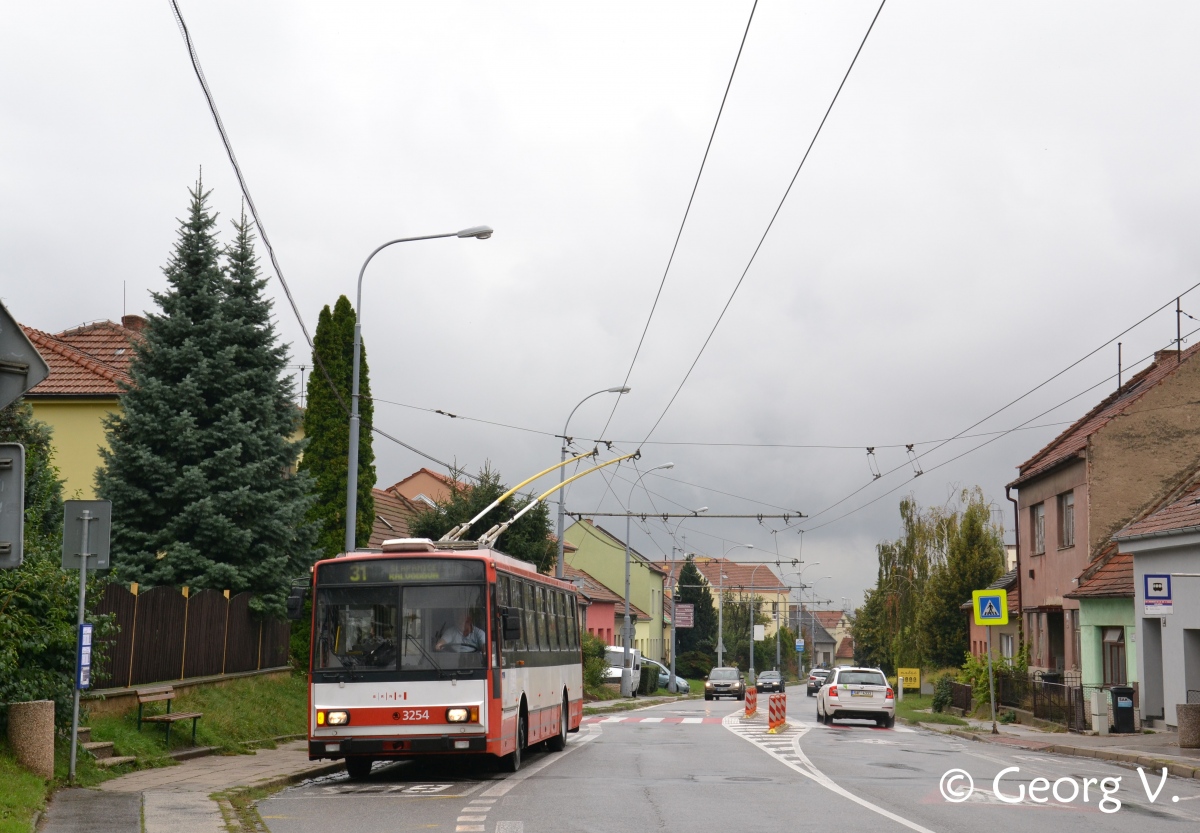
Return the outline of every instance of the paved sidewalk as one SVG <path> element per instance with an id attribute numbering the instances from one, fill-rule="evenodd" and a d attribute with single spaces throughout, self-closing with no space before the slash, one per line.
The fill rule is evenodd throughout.
<path id="1" fill-rule="evenodd" d="M 210 794 L 240 787 L 267 786 L 324 774 L 341 768 L 341 763 L 308 761 L 306 741 L 295 741 L 248 755 L 212 756 L 185 761 L 179 765 L 138 771 L 105 782 L 96 789 L 72 789 L 61 791 L 54 796 L 39 827 L 39 833 L 140 833 L 143 813 L 146 833 L 171 833 L 182 830 L 198 833 L 225 833 L 224 822 L 217 802 L 210 798 Z"/>
<path id="2" fill-rule="evenodd" d="M 940 724 L 922 723 L 922 727 L 977 741 L 1082 757 L 1090 757 L 1157 769 L 1165 766 L 1172 775 L 1200 779 L 1200 749 L 1181 749 L 1179 745 L 1177 733 L 1165 731 L 1142 734 L 1111 734 L 1103 736 L 1062 732 L 1050 732 L 1019 724 L 1000 724 L 999 735 L 991 734 L 991 721 L 968 719 L 972 730 Z"/>

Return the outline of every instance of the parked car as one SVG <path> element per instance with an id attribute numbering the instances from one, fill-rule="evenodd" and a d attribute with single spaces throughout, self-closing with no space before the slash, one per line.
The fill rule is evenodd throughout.
<path id="1" fill-rule="evenodd" d="M 829 669 L 815 668 L 811 670 L 807 683 L 807 696 L 814 697 L 824 683 L 830 673 Z"/>
<path id="2" fill-rule="evenodd" d="M 782 693 L 785 688 L 780 672 L 768 670 L 758 674 L 756 681 L 756 687 L 758 692 L 777 692 Z"/>
<path id="3" fill-rule="evenodd" d="M 735 697 L 739 700 L 744 700 L 746 688 L 744 678 L 736 668 L 726 667 L 712 668 L 705 680 L 705 700 L 711 700 L 721 697 Z"/>
<path id="4" fill-rule="evenodd" d="M 643 657 L 641 661 L 643 665 L 649 664 L 658 670 L 658 687 L 661 689 L 667 689 L 670 678 L 670 673 L 668 667 L 661 663 Z M 676 675 L 676 691 L 686 693 L 690 690 L 688 681 Z"/>
<path id="5" fill-rule="evenodd" d="M 837 719 L 873 719 L 879 727 L 893 728 L 895 719 L 895 704 L 894 693 L 882 671 L 878 669 L 851 667 L 840 667 L 832 670 L 817 695 L 817 719 L 829 726 Z"/>
<path id="6" fill-rule="evenodd" d="M 609 665 L 604 677 L 607 683 L 620 684 L 622 676 L 622 669 L 625 654 L 622 646 L 606 646 L 606 658 Z M 633 682 L 636 687 L 640 676 L 643 659 L 638 649 L 630 648 L 633 669 L 632 674 Z"/>

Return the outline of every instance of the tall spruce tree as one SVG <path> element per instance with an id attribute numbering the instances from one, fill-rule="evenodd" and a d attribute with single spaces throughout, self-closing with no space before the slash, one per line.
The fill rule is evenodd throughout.
<path id="1" fill-rule="evenodd" d="M 708 584 L 696 566 L 693 557 L 689 555 L 680 570 L 678 578 L 678 604 L 693 604 L 694 623 L 692 628 L 679 628 L 676 637 L 676 649 L 679 654 L 695 651 L 710 653 L 715 651 L 717 624 L 717 615 L 714 600 Z"/>
<path id="2" fill-rule="evenodd" d="M 170 288 L 152 296 L 163 312 L 148 315 L 143 341 L 136 345 L 130 372 L 133 384 L 123 393 L 123 412 L 105 420 L 109 448 L 102 450 L 103 466 L 96 476 L 100 494 L 113 502 L 112 546 L 114 567 L 121 578 L 151 585 L 176 585 L 255 592 L 254 607 L 260 613 L 280 613 L 290 580 L 314 560 L 313 531 L 303 518 L 309 502 L 307 476 L 293 471 L 301 445 L 292 439 L 299 417 L 290 400 L 290 382 L 283 378 L 287 349 L 278 343 L 253 250 L 253 237 L 244 216 L 236 226 L 236 241 L 224 253 L 228 264 L 222 269 L 214 215 L 207 206 L 208 193 L 198 181 L 165 273 Z"/>
<path id="3" fill-rule="evenodd" d="M 356 313 L 345 295 L 338 298 L 332 310 L 328 305 L 321 310 L 314 339 L 314 366 L 308 380 L 304 427 L 307 443 L 300 468 L 312 477 L 316 496 L 307 518 L 318 527 L 318 547 L 325 558 L 344 552 L 349 435 L 349 412 L 352 384 L 353 337 Z M 376 476 L 372 438 L 373 406 L 364 339 L 360 355 L 360 430 L 358 466 L 355 545 L 362 548 L 368 544 L 375 516 L 373 492 Z M 336 389 L 330 389 L 330 379 Z"/>

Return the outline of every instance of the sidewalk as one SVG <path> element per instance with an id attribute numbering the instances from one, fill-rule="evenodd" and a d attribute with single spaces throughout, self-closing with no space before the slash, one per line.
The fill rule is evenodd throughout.
<path id="1" fill-rule="evenodd" d="M 967 718 L 971 730 L 942 724 L 920 723 L 922 727 L 970 740 L 1081 757 L 1089 757 L 1156 769 L 1167 768 L 1170 774 L 1180 777 L 1200 779 L 1200 749 L 1183 749 L 1179 747 L 1177 733 L 1164 731 L 1147 734 L 1111 734 L 1103 736 L 1045 731 L 1019 724 L 999 724 L 999 735 L 991 735 L 991 722 Z"/>
<path id="2" fill-rule="evenodd" d="M 143 813 L 145 833 L 170 833 L 181 830 L 198 833 L 226 833 L 219 804 L 210 798 L 211 794 L 239 787 L 265 787 L 288 783 L 338 771 L 343 767 L 340 762 L 309 762 L 306 741 L 294 741 L 248 755 L 211 756 L 189 760 L 174 766 L 142 770 L 109 780 L 95 789 L 66 789 L 54 795 L 38 828 L 39 833 L 141 833 Z"/>

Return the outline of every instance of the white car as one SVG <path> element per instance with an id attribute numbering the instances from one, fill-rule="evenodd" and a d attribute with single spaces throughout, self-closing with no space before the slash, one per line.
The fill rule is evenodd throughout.
<path id="1" fill-rule="evenodd" d="M 893 728 L 895 720 L 895 703 L 894 692 L 882 671 L 878 669 L 850 667 L 833 668 L 817 694 L 817 719 L 827 725 L 831 725 L 835 719 L 861 719 L 874 720 L 879 727 Z"/>

